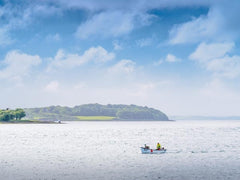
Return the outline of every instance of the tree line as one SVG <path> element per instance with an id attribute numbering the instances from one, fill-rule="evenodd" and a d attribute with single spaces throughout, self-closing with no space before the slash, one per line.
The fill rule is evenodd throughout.
<path id="1" fill-rule="evenodd" d="M 124 105 L 120 104 L 116 105 L 108 104 L 109 105 L 93 104 L 86 104 L 82 105 L 76 106 L 72 108 L 70 107 L 54 106 L 39 108 L 35 108 L 25 109 L 26 113 L 29 118 L 39 117 L 43 117 L 50 118 L 56 117 L 60 118 L 62 115 L 67 116 L 66 118 L 78 116 L 109 116 L 116 117 L 116 119 L 137 120 L 168 120 L 168 117 L 162 112 L 158 110 L 144 106 L 130 105 Z"/>
<path id="2" fill-rule="evenodd" d="M 7 108 L 8 109 L 2 110 L 4 109 L 0 109 L 0 121 L 4 121 L 17 120 L 21 120 L 24 116 L 25 118 L 26 114 L 24 110 L 19 108 L 15 109 L 16 110 L 11 110 Z"/>

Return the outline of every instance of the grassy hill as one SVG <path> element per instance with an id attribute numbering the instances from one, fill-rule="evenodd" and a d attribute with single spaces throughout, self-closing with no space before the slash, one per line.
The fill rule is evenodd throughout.
<path id="1" fill-rule="evenodd" d="M 168 117 L 162 112 L 158 110 L 151 108 L 141 106 L 133 105 L 115 105 L 107 104 L 109 105 L 93 104 L 86 104 L 73 107 L 53 106 L 37 108 L 28 108 L 24 109 L 26 113 L 28 119 L 39 120 L 66 120 L 64 121 L 71 120 L 108 120 L 168 120 Z"/>

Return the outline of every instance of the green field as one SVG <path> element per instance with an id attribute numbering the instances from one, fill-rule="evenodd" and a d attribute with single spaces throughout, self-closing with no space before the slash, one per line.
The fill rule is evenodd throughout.
<path id="1" fill-rule="evenodd" d="M 78 120 L 88 121 L 93 120 L 100 120 L 98 121 L 105 120 L 112 120 L 116 118 L 117 117 L 105 116 L 75 116 L 79 119 Z"/>

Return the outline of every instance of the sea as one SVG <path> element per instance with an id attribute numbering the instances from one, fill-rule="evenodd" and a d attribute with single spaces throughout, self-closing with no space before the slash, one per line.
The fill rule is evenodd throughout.
<path id="1" fill-rule="evenodd" d="M 103 180 L 157 180 L 161 179 L 182 180 L 190 180 L 194 179 L 198 180 L 212 180 L 216 179 L 221 180 L 240 180 L 240 121 L 236 120 L 219 120 L 209 121 L 205 120 L 199 121 L 182 120 L 180 121 L 150 121 L 146 122 L 142 121 L 123 122 L 125 121 L 97 122 L 64 122 L 61 124 L 0 124 L 0 179 L 5 180 Z M 168 151 L 163 154 L 141 154 L 140 147 L 146 144 L 155 149 L 158 142 Z"/>

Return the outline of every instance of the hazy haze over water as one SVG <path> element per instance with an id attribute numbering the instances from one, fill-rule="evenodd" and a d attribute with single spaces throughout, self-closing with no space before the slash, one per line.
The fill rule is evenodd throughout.
<path id="1" fill-rule="evenodd" d="M 240 151 L 239 147 L 240 141 L 240 121 L 179 121 L 175 122 L 67 122 L 67 124 L 0 124 L 0 175 L 1 179 L 236 179 L 240 179 Z M 146 143 L 152 147 L 155 146 L 158 141 L 169 150 L 166 154 L 156 155 L 141 154 L 139 147 Z"/>

